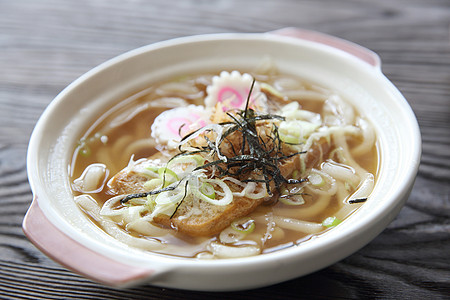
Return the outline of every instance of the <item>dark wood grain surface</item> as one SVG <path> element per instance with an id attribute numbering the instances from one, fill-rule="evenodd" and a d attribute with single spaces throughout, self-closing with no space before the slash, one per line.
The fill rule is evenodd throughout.
<path id="1" fill-rule="evenodd" d="M 168 299 L 182 298 L 203 299 L 413 299 L 445 299 L 450 297 L 450 200 L 450 0 L 444 0 L 300 0 L 255 0 L 117 1 L 0 0 L 0 299 Z M 32 197 L 26 174 L 26 150 L 30 134 L 41 113 L 60 90 L 86 71 L 108 59 L 128 50 L 157 41 L 194 34 L 223 32 L 265 32 L 287 26 L 294 26 L 325 32 L 360 44 L 377 52 L 382 60 L 384 73 L 405 95 L 417 116 L 423 139 L 423 155 L 417 180 L 408 202 L 394 222 L 370 244 L 344 260 L 316 273 L 263 289 L 231 293 L 188 292 L 145 286 L 128 290 L 118 290 L 105 287 L 72 273 L 46 257 L 27 240 L 22 232 L 21 223 Z"/>

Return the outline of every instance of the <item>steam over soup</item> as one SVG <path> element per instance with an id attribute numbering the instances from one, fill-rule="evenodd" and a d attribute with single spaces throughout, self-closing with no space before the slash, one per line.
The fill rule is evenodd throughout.
<path id="1" fill-rule="evenodd" d="M 189 76 L 158 84 L 122 102 L 103 115 L 89 128 L 76 146 L 70 170 L 75 200 L 83 211 L 108 234 L 130 246 L 160 253 L 185 257 L 210 258 L 226 258 L 251 256 L 297 245 L 336 226 L 366 201 L 372 191 L 378 160 L 375 134 L 369 122 L 336 93 L 298 78 L 273 72 L 256 72 L 251 75 L 224 71 L 219 74 Z"/>

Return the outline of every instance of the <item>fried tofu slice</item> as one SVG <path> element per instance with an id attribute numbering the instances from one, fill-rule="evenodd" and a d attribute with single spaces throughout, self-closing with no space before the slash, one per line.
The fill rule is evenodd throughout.
<path id="1" fill-rule="evenodd" d="M 175 229 L 180 232 L 193 236 L 208 236 L 216 234 L 220 232 L 231 224 L 235 220 L 245 216 L 252 212 L 262 203 L 270 199 L 270 196 L 257 199 L 252 199 L 245 197 L 234 196 L 233 200 L 230 204 L 222 206 L 209 203 L 200 199 L 194 208 L 194 202 L 187 199 L 182 202 L 176 213 L 172 218 L 165 214 L 159 214 L 153 218 L 153 223 L 165 227 L 170 227 Z M 114 176 L 110 181 L 108 185 L 113 192 L 119 194 L 132 194 L 146 192 L 144 184 L 150 179 L 141 173 L 136 172 L 129 168 L 126 168 Z M 235 184 L 231 183 L 227 183 L 232 191 L 240 192 L 242 188 Z M 190 211 L 194 209 L 196 213 Z"/>
<path id="2" fill-rule="evenodd" d="M 234 196 L 233 200 L 230 204 L 222 206 L 212 204 L 201 199 L 194 205 L 193 201 L 186 200 L 182 202 L 175 214 L 172 218 L 165 214 L 160 214 L 154 217 L 152 222 L 163 227 L 170 227 L 191 236 L 210 236 L 219 233 L 234 221 L 251 213 L 261 204 L 272 200 L 278 195 L 266 196 L 266 197 L 255 199 L 244 197 Z M 150 178 L 135 170 L 140 168 L 126 168 L 118 173 L 109 181 L 108 185 L 113 193 L 118 194 L 131 194 L 147 192 L 144 185 Z M 307 168 L 311 168 L 320 160 L 322 155 L 326 154 L 329 150 L 329 143 L 322 141 L 313 146 L 302 158 L 298 155 L 285 160 L 280 166 L 281 173 L 285 178 L 289 178 L 294 171 L 300 169 L 300 159 L 304 159 Z M 240 192 L 243 188 L 235 184 L 227 181 L 227 183 L 233 192 Z M 148 164 L 150 160 L 158 160 L 162 157 L 158 155 L 142 161 L 137 164 Z M 260 184 L 259 188 L 265 189 L 265 184 Z M 197 210 L 193 214 L 192 210 Z"/>

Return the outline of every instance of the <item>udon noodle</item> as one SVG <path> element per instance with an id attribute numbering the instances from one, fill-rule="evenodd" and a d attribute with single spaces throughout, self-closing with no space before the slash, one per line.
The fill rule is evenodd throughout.
<path id="1" fill-rule="evenodd" d="M 293 76 L 280 74 L 273 69 L 242 74 L 237 71 L 185 76 L 157 84 L 121 102 L 102 115 L 87 130 L 76 146 L 70 168 L 73 192 L 77 203 L 93 222 L 114 238 L 130 246 L 163 254 L 204 259 L 244 257 L 266 253 L 302 244 L 312 237 L 334 229 L 368 199 L 373 188 L 378 162 L 375 133 L 370 123 L 338 94 L 328 89 Z"/>

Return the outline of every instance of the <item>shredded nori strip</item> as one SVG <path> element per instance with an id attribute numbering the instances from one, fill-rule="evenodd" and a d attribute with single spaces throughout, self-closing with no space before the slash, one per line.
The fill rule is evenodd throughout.
<path id="1" fill-rule="evenodd" d="M 171 220 L 173 217 L 176 213 L 183 202 L 187 195 L 187 190 L 188 182 L 186 182 L 184 190 L 184 195 L 180 202 L 177 205 L 174 211 L 170 217 Z"/>
<path id="2" fill-rule="evenodd" d="M 167 191 L 175 190 L 176 186 L 169 186 L 162 189 L 147 192 L 132 194 L 128 195 L 123 198 L 120 202 L 123 204 L 127 202 L 132 199 L 137 198 L 143 198 L 148 196 L 149 195 L 154 195 Z"/>
<path id="3" fill-rule="evenodd" d="M 349 204 L 353 204 L 366 202 L 368 198 L 359 198 L 357 199 L 352 199 L 348 201 Z"/>

